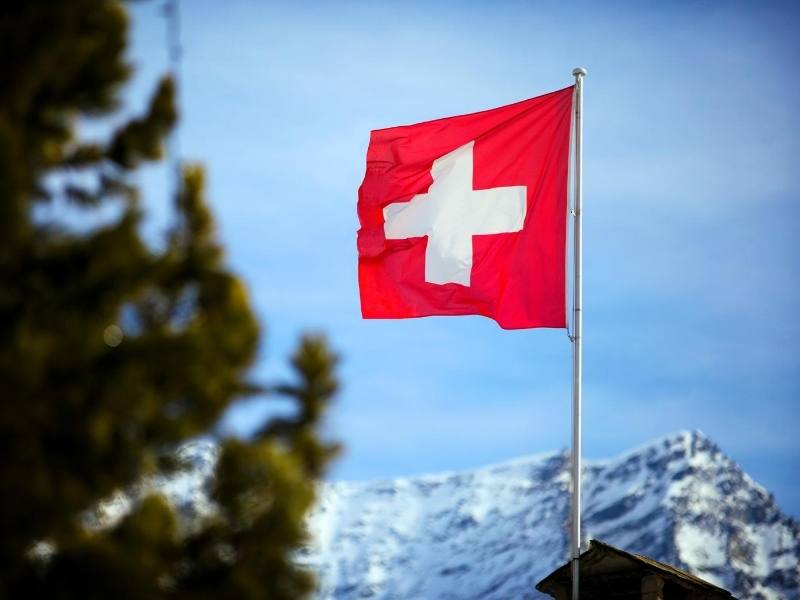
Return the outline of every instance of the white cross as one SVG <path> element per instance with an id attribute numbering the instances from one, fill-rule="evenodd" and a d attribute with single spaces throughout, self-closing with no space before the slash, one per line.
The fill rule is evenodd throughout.
<path id="1" fill-rule="evenodd" d="M 413 196 L 410 201 L 389 204 L 383 209 L 385 235 L 387 239 L 401 239 L 428 236 L 425 258 L 425 281 L 434 284 L 457 283 L 469 287 L 473 259 L 472 236 L 497 234 L 520 231 L 523 227 L 527 206 L 525 186 L 514 186 L 477 190 L 473 189 L 473 140 L 435 160 L 430 171 L 433 181 L 427 193 Z"/>

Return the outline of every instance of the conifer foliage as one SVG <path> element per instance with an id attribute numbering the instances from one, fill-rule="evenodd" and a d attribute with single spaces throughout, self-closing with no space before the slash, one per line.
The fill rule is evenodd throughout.
<path id="1" fill-rule="evenodd" d="M 268 422 L 252 440 L 224 439 L 211 494 L 218 509 L 212 517 L 185 529 L 163 497 L 144 497 L 116 526 L 99 529 L 87 526 L 87 515 L 101 500 L 155 473 L 184 467 L 169 458 L 178 444 L 211 429 L 229 404 L 260 389 L 247 378 L 259 343 L 259 329 L 243 285 L 227 268 L 204 197 L 203 171 L 198 165 L 184 168 L 172 231 L 158 250 L 143 241 L 140 230 L 141 208 L 133 175 L 146 163 L 161 159 L 164 141 L 177 119 L 173 82 L 167 77 L 157 84 L 144 114 L 120 123 L 120 92 L 131 71 L 124 56 L 129 18 L 119 0 L 30 0 L 4 3 L 0 15 L 0 451 L 0 598 L 236 598 L 301 599 L 309 594 L 314 578 L 292 560 L 304 541 L 303 519 L 314 498 L 314 484 L 337 449 L 319 438 L 319 422 L 336 389 L 335 360 L 322 337 L 304 337 L 293 358 L 297 380 L 269 391 L 295 400 L 296 414 Z M 77 126 L 97 119 L 117 124 L 105 138 L 88 139 Z M 81 212 L 80 227 L 64 215 Z"/>

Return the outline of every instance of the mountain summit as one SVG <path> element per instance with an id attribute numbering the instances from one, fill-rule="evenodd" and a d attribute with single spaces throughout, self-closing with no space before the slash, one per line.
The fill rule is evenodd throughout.
<path id="1" fill-rule="evenodd" d="M 365 598 L 385 600 L 425 599 L 496 600 L 544 598 L 533 585 L 568 558 L 569 477 L 568 454 L 562 452 L 521 459 L 475 470 L 365 483 L 344 482 L 324 484 L 319 503 L 309 522 L 313 543 L 302 558 L 320 574 L 319 600 Z M 608 461 L 586 461 L 584 483 L 583 534 L 679 567 L 724 588 L 743 599 L 800 600 L 800 524 L 781 513 L 773 498 L 701 432 L 683 432 L 660 439 Z"/>
<path id="2" fill-rule="evenodd" d="M 569 455 L 565 451 L 520 459 L 470 471 L 437 474 L 372 482 L 341 482 L 321 484 L 317 506 L 309 518 L 311 542 L 299 558 L 319 575 L 318 600 L 491 600 L 544 599 L 533 585 L 568 559 Z M 780 511 L 771 494 L 753 480 L 701 432 L 680 432 L 657 440 L 608 461 L 585 461 L 583 527 L 584 540 L 595 538 L 622 549 L 674 565 L 732 592 L 742 600 L 800 600 L 800 524 Z M 99 507 L 90 521 L 101 527 L 112 523 L 128 510 L 133 498 L 159 490 L 180 510 L 186 528 L 216 511 L 206 492 L 219 451 L 212 441 L 196 441 L 182 447 L 178 456 L 191 467 L 186 472 L 145 482 L 128 494 L 118 494 Z"/>

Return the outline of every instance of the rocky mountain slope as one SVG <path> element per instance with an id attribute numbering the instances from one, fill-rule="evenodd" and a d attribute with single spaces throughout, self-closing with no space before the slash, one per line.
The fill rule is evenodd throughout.
<path id="1" fill-rule="evenodd" d="M 377 482 L 326 484 L 310 524 L 315 543 L 303 558 L 320 573 L 319 599 L 460 599 L 502 600 L 543 597 L 533 589 L 536 582 L 566 560 L 568 553 L 569 475 L 567 454 L 553 453 L 475 470 Z M 596 538 L 626 550 L 644 554 L 685 569 L 727 589 L 742 599 L 800 599 L 800 524 L 782 514 L 769 493 L 750 478 L 709 439 L 698 432 L 684 432 L 660 439 L 609 461 L 587 463 L 584 479 L 584 531 L 586 538 Z"/>
<path id="2" fill-rule="evenodd" d="M 319 573 L 318 600 L 372 599 L 379 600 L 507 600 L 544 598 L 533 585 L 568 558 L 569 475 L 567 453 L 551 453 L 469 471 L 363 483 L 341 482 L 321 485 L 319 503 L 308 521 L 313 542 L 298 558 Z M 687 570 L 729 590 L 743 600 L 800 600 L 800 524 L 781 513 L 772 496 L 700 432 L 683 432 L 662 438 L 611 460 L 587 462 L 585 469 L 583 522 L 585 539 L 596 538 L 625 550 L 644 554 Z M 204 492 L 218 453 L 213 443 L 201 440 L 184 446 L 180 452 L 194 470 L 174 477 L 146 482 L 132 496 L 157 489 L 165 493 L 179 509 L 187 524 L 214 511 Z M 120 493 L 102 506 L 95 515 L 102 527 L 126 512 L 131 497 Z"/>

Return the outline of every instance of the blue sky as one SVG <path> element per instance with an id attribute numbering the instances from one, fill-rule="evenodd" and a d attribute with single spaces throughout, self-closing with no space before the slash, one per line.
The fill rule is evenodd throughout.
<path id="1" fill-rule="evenodd" d="M 266 334 L 256 374 L 267 379 L 286 375 L 286 358 L 301 331 L 324 331 L 341 354 L 343 389 L 330 415 L 328 433 L 345 444 L 346 452 L 331 471 L 334 478 L 374 478 L 471 467 L 569 445 L 570 347 L 564 330 L 505 331 L 479 317 L 361 321 L 356 278 L 356 190 L 363 177 L 369 130 L 494 107 L 571 85 L 574 65 L 588 68 L 585 92 L 585 456 L 601 458 L 678 429 L 702 429 L 777 497 L 784 510 L 800 516 L 799 367 L 798 203 L 800 199 L 797 66 L 800 13 L 792 4 L 729 2 L 612 3 L 509 2 L 283 3 L 183 1 L 182 154 L 209 167 L 209 196 L 232 267 L 247 281 Z M 126 111 L 138 111 L 167 62 L 161 2 L 134 3 L 131 59 L 139 70 L 127 91 Z M 155 239 L 170 219 L 166 169 L 154 166 L 141 175 L 148 206 L 147 234 Z M 273 404 L 257 400 L 230 412 L 222 428 L 242 432 L 257 426 Z"/>

